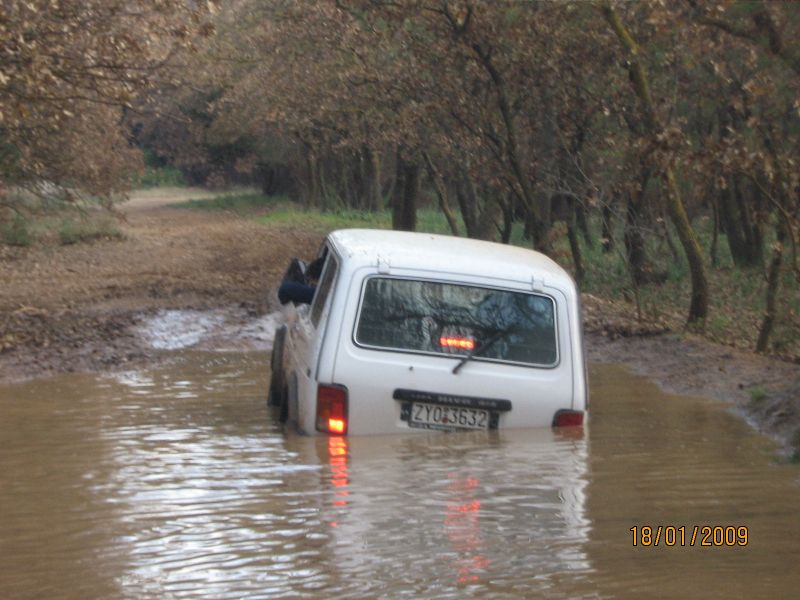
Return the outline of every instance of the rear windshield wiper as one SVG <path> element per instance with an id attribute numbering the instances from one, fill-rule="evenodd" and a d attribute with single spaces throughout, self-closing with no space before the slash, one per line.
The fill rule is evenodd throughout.
<path id="1" fill-rule="evenodd" d="M 510 333 L 511 328 L 507 328 L 505 329 L 496 331 L 482 343 L 462 358 L 457 365 L 453 368 L 452 373 L 457 374 L 466 363 L 474 357 L 479 355 L 488 350 L 496 343 Z"/>

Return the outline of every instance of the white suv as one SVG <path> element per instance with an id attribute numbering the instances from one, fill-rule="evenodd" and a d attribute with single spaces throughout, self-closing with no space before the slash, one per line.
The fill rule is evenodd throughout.
<path id="1" fill-rule="evenodd" d="M 326 260 L 311 305 L 290 306 L 287 325 L 277 332 L 273 350 L 270 403 L 281 407 L 282 417 L 306 434 L 370 434 L 432 429 L 443 430 L 582 425 L 587 407 L 587 387 L 578 291 L 571 277 L 547 256 L 518 247 L 448 236 L 377 230 L 339 230 L 328 235 L 319 256 Z"/>

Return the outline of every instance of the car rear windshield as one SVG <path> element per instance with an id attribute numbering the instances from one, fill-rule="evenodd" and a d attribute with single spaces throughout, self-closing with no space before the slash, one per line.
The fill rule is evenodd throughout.
<path id="1" fill-rule="evenodd" d="M 381 277 L 372 277 L 367 280 L 363 291 L 355 338 L 357 344 L 370 347 L 455 356 L 473 355 L 479 359 L 547 366 L 557 363 L 557 349 L 553 299 L 543 295 L 432 281 Z"/>

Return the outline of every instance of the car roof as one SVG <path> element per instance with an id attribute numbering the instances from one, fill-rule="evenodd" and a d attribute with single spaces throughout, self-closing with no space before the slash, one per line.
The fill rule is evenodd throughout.
<path id="1" fill-rule="evenodd" d="M 389 269 L 416 269 L 436 272 L 465 274 L 470 276 L 519 281 L 543 281 L 548 285 L 571 289 L 575 286 L 568 273 L 550 258 L 533 250 L 510 245 L 452 236 L 414 232 L 362 229 L 346 229 L 332 232 L 328 237 L 335 250 L 354 268 L 365 266 L 378 266 L 378 262 L 388 263 Z"/>

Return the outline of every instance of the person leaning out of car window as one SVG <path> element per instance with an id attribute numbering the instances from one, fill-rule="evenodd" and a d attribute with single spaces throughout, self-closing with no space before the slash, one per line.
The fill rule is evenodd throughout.
<path id="1" fill-rule="evenodd" d="M 324 263 L 324 257 L 320 257 L 311 262 L 305 270 L 303 282 L 299 281 L 284 279 L 278 290 L 278 297 L 281 304 L 286 304 L 290 302 L 294 304 L 310 304 L 313 300 L 314 295 Z"/>

